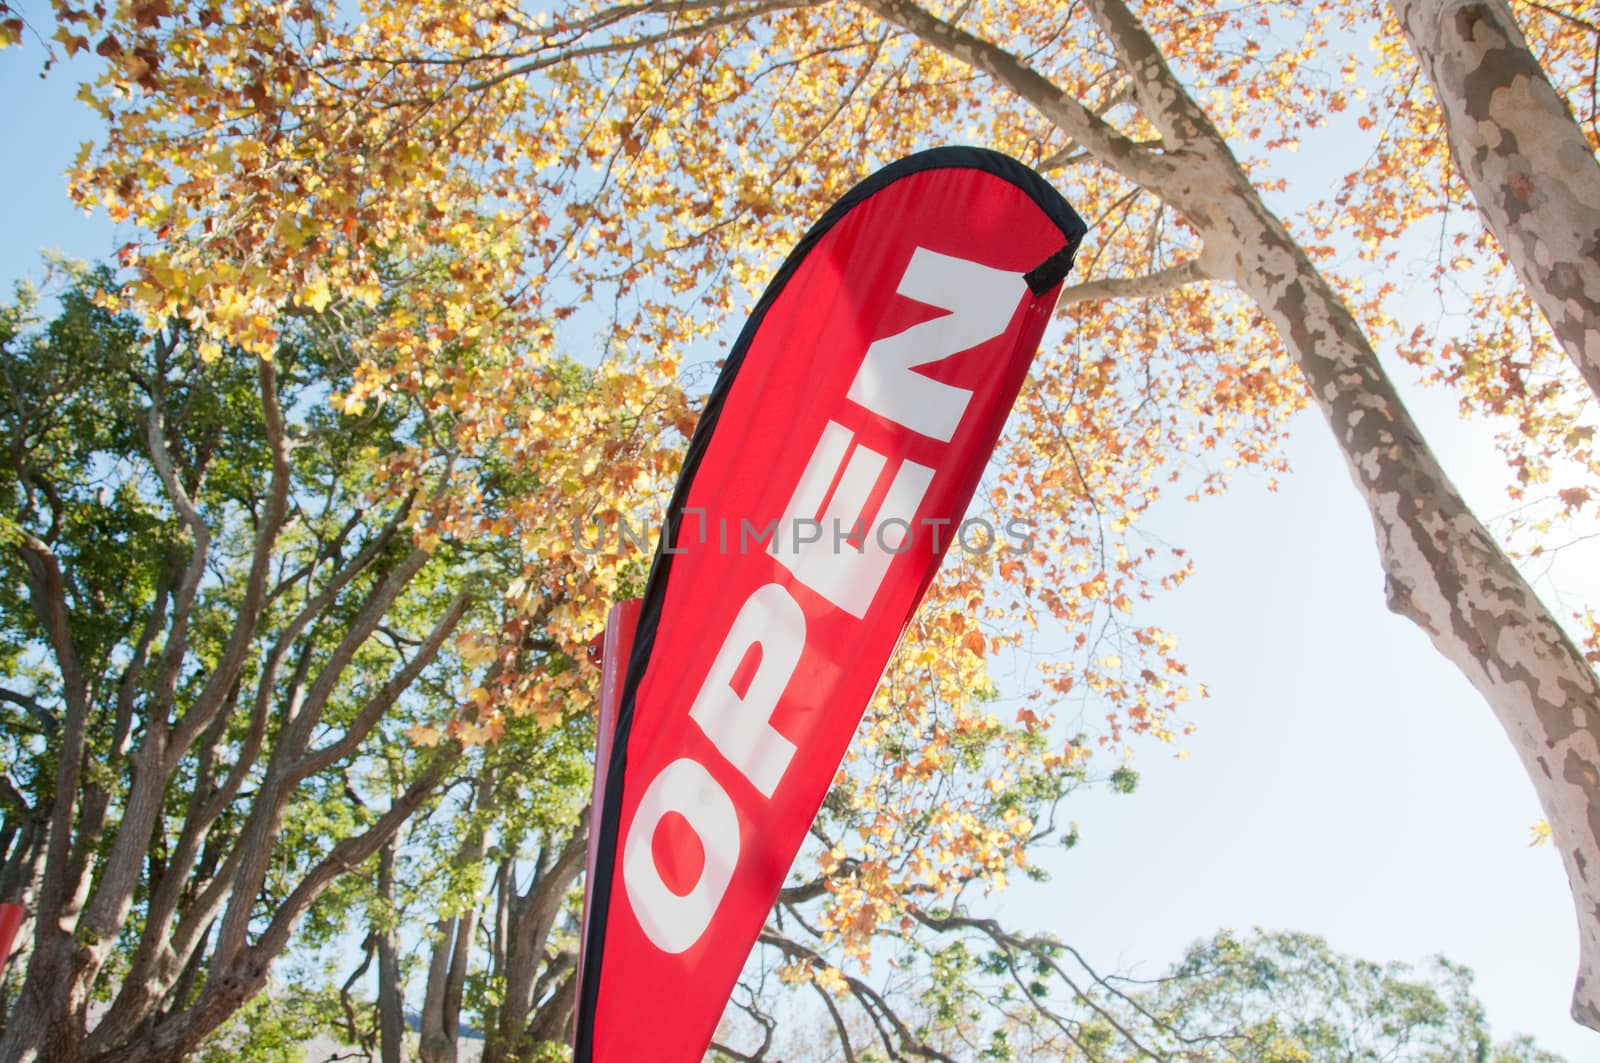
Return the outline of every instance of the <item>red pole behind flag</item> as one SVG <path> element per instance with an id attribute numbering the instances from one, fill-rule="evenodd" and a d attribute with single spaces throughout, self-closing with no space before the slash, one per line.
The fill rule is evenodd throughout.
<path id="1" fill-rule="evenodd" d="M 595 764 L 588 842 L 579 965 L 577 973 L 579 999 L 582 991 L 582 943 L 586 941 L 599 836 L 598 823 L 605 787 L 622 685 L 633 644 L 641 602 L 638 598 L 616 602 L 608 612 L 604 632 L 590 646 L 591 657 L 598 654 L 602 675 L 597 721 Z"/>
<path id="2" fill-rule="evenodd" d="M 25 910 L 21 905 L 3 902 L 0 906 L 0 971 L 4 970 L 9 960 L 16 935 L 24 920 Z"/>

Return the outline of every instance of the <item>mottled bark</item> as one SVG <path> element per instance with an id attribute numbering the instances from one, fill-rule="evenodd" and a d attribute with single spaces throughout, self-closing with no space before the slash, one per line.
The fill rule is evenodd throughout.
<path id="1" fill-rule="evenodd" d="M 1390 4 L 1435 91 L 1456 164 L 1472 191 L 1485 222 L 1551 326 L 1556 337 L 1595 394 L 1600 397 L 1600 168 L 1586 135 L 1532 53 L 1509 5 L 1502 0 L 1390 0 Z"/>
<path id="2" fill-rule="evenodd" d="M 1575 645 L 1448 480 L 1389 382 L 1360 327 L 1299 247 L 1262 205 L 1230 197 L 1223 210 L 1225 226 L 1238 225 L 1239 238 L 1230 256 L 1238 283 L 1258 301 L 1296 358 L 1344 454 L 1373 519 L 1390 609 L 1416 623 L 1485 697 L 1513 743 L 1550 822 L 1565 863 L 1578 918 L 1580 960 L 1572 1013 L 1583 1024 L 1600 1029 L 1600 720 L 1600 685 Z"/>
<path id="3" fill-rule="evenodd" d="M 1205 244 L 1196 269 L 1239 285 L 1273 322 L 1337 439 L 1373 521 L 1390 608 L 1418 624 L 1483 695 L 1507 732 L 1535 788 L 1563 856 L 1578 916 L 1581 952 L 1572 1015 L 1587 1026 L 1600 1027 L 1600 683 L 1571 640 L 1455 490 L 1401 402 L 1362 329 L 1334 289 L 1263 201 L 1216 128 L 1172 73 L 1158 47 L 1122 0 L 1086 0 L 1086 6 L 1132 80 L 1139 107 L 1163 134 L 1161 149 L 1137 145 L 1097 129 L 1084 109 L 1062 106 L 1061 93 L 1015 57 L 903 0 L 861 0 L 863 5 L 958 59 L 989 72 L 1110 167 L 1180 210 Z"/>

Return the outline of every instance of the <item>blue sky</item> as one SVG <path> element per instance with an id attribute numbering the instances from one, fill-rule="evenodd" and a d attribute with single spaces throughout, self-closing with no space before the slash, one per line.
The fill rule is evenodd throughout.
<path id="1" fill-rule="evenodd" d="M 1577 956 L 1574 920 L 1563 869 L 1552 847 L 1528 848 L 1529 828 L 1542 814 L 1514 751 L 1483 701 L 1413 625 L 1389 613 L 1383 603 L 1382 577 L 1365 509 L 1320 418 L 1301 415 L 1289 448 L 1295 471 L 1272 495 L 1259 483 L 1242 483 L 1221 500 L 1164 510 L 1165 531 L 1191 545 L 1196 575 L 1156 609 L 1161 623 L 1181 634 L 1180 650 L 1213 695 L 1189 712 L 1198 725 L 1183 762 L 1145 746 L 1136 762 L 1142 783 L 1133 797 L 1099 793 L 1074 802 L 1083 841 L 1060 859 L 1050 888 L 1022 887 L 1038 914 L 1103 965 L 1155 973 L 1190 941 L 1220 927 L 1304 930 L 1326 935 L 1336 948 L 1373 960 L 1417 962 L 1439 952 L 1472 968 L 1496 1034 L 1529 1033 L 1574 1061 L 1595 1058 L 1598 1036 L 1573 1025 L 1565 1013 Z M 1426 427 L 1451 438 L 1454 415 L 1440 395 L 1411 403 Z M 1448 447 L 1460 467 L 1466 448 Z"/>
<path id="2" fill-rule="evenodd" d="M 1565 1013 L 1576 962 L 1576 934 L 1564 872 L 1553 848 L 1529 849 L 1529 827 L 1542 816 L 1515 754 L 1486 705 L 1413 625 L 1388 613 L 1370 523 L 1330 435 L 1315 411 L 1298 417 L 1288 450 L 1295 470 L 1275 495 L 1246 479 L 1220 500 L 1162 504 L 1149 530 L 1190 550 L 1197 572 L 1185 586 L 1157 603 L 1148 618 L 1180 634 L 1182 655 L 1213 696 L 1189 711 L 1200 730 L 1185 742 L 1189 760 L 1147 743 L 1140 751 L 1141 786 L 1133 798 L 1101 793 L 1073 800 L 1083 842 L 1059 857 L 1050 887 L 1019 884 L 1006 902 L 1019 925 L 1053 930 L 1103 968 L 1152 975 L 1190 943 L 1223 927 L 1293 929 L 1324 934 L 1340 949 L 1374 960 L 1418 962 L 1437 952 L 1473 967 L 1496 1034 L 1528 1033 L 1574 1061 L 1600 1057 L 1600 1036 L 1573 1025 Z M 104 217 L 86 218 L 67 203 L 60 175 L 81 141 L 95 135 L 90 112 L 72 100 L 76 77 L 71 66 L 39 81 L 39 52 L 32 47 L 0 53 L 0 139 L 10 154 L 0 176 L 0 286 L 38 273 L 40 249 L 105 260 L 120 241 Z M 1449 396 L 1407 386 L 1407 401 L 1466 496 L 1486 518 L 1506 510 L 1501 471 L 1482 425 L 1461 425 Z M 1564 555 L 1556 581 L 1573 594 L 1600 569 L 1592 552 Z M 1310 141 L 1295 166 L 1314 172 L 1316 144 Z M 1405 386 L 1413 374 L 1390 365 Z"/>

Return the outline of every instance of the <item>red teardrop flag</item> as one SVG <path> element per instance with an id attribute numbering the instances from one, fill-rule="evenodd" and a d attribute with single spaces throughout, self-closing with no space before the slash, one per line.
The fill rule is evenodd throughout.
<path id="1" fill-rule="evenodd" d="M 1036 350 L 1085 227 L 1069 205 L 1035 173 L 1008 157 L 980 149 L 944 147 L 896 162 L 852 190 L 805 236 L 756 307 L 711 394 L 687 454 L 643 599 L 597 813 L 577 1029 L 577 1063 L 687 1063 L 702 1058 L 735 982 L 898 640 L 952 540 Z"/>

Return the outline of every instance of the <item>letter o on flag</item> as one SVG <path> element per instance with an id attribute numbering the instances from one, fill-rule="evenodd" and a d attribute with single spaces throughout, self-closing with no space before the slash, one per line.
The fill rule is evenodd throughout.
<path id="1" fill-rule="evenodd" d="M 739 822 L 732 800 L 706 768 L 692 758 L 680 758 L 667 765 L 654 779 L 642 797 L 624 844 L 623 877 L 629 901 L 645 935 L 663 952 L 676 955 L 689 949 L 700 939 L 722 899 L 736 867 L 740 848 Z M 669 811 L 680 814 L 699 837 L 705 856 L 699 878 L 688 894 L 676 894 L 666 885 L 654 861 L 653 840 L 660 821 Z"/>

